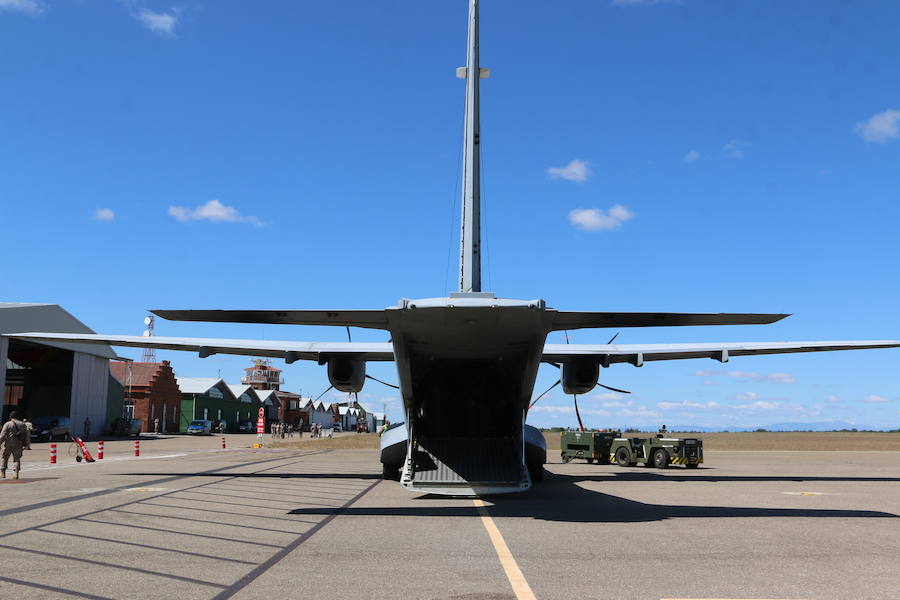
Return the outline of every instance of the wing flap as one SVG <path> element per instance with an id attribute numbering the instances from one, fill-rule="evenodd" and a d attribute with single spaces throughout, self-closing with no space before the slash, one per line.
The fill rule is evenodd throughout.
<path id="1" fill-rule="evenodd" d="M 583 328 L 653 327 L 676 326 L 732 325 L 771 324 L 791 315 L 785 314 L 732 313 L 698 313 L 600 312 L 558 311 L 554 318 L 552 330 L 567 330 Z"/>
<path id="2" fill-rule="evenodd" d="M 348 326 L 364 328 L 386 329 L 388 324 L 385 311 L 380 310 L 156 310 L 150 311 L 158 316 L 167 320 L 186 321 L 249 323 L 336 326 Z"/>
<path id="3" fill-rule="evenodd" d="M 590 356 L 601 358 L 601 362 L 610 363 L 627 363 L 638 364 L 648 361 L 673 360 L 697 358 L 709 358 L 724 361 L 733 356 L 740 356 L 829 351 L 894 348 L 900 347 L 900 340 L 868 340 L 866 341 L 826 341 L 719 343 L 673 344 L 616 345 L 545 344 L 542 358 L 543 362 L 563 362 L 574 358 Z"/>
<path id="4" fill-rule="evenodd" d="M 152 337 L 86 334 L 46 333 L 19 333 L 6 335 L 11 338 L 36 341 L 64 341 L 93 344 L 186 351 L 196 352 L 202 356 L 209 356 L 213 354 L 230 354 L 284 359 L 290 363 L 296 360 L 310 360 L 317 361 L 324 357 L 338 355 L 348 355 L 368 361 L 394 361 L 393 350 L 391 343 L 339 342 L 295 342 L 289 341 L 200 338 Z"/>

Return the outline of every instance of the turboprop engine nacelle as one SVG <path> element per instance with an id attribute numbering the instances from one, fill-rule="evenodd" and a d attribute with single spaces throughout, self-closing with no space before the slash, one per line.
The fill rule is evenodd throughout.
<path id="1" fill-rule="evenodd" d="M 366 374 L 366 366 L 365 361 L 356 359 L 341 357 L 329 359 L 327 363 L 327 371 L 330 384 L 336 389 L 342 392 L 357 392 L 361 391 L 365 382 Z"/>
<path id="2" fill-rule="evenodd" d="M 562 364 L 561 375 L 561 379 L 563 390 L 566 394 L 573 394 L 582 395 L 588 393 L 597 385 L 599 378 L 599 371 L 600 367 L 599 362 L 593 359 L 577 359 Z"/>

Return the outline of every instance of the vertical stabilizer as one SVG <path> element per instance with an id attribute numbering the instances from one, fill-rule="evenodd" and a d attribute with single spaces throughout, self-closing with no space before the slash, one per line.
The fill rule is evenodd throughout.
<path id="1" fill-rule="evenodd" d="M 465 74 L 466 84 L 466 94 L 462 209 L 460 243 L 460 292 L 481 292 L 480 203 L 480 140 L 479 89 L 480 79 L 487 75 L 482 73 L 479 62 L 479 43 L 478 0 L 470 0 L 468 27 L 468 44 L 467 67 L 457 71 L 459 76 Z"/>

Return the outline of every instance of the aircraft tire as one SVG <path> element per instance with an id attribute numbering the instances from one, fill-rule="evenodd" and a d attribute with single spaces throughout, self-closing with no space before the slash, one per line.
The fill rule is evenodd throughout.
<path id="1" fill-rule="evenodd" d="M 388 480 L 396 481 L 400 481 L 401 476 L 400 469 L 400 465 L 393 465 L 383 464 L 383 479 Z"/>
<path id="2" fill-rule="evenodd" d="M 618 466 L 623 467 L 632 466 L 630 458 L 630 452 L 626 448 L 622 447 L 617 450 L 615 455 L 615 459 Z"/>
<path id="3" fill-rule="evenodd" d="M 658 449 L 653 452 L 652 457 L 652 462 L 654 467 L 657 468 L 664 469 L 668 467 L 669 459 L 667 452 L 663 449 Z"/>
<path id="4" fill-rule="evenodd" d="M 545 471 L 542 464 L 533 463 L 528 465 L 529 472 L 532 482 L 538 482 L 543 481 Z"/>

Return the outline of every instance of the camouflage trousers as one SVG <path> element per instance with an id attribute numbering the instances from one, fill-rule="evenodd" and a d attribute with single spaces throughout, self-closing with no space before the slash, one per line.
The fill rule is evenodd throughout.
<path id="1" fill-rule="evenodd" d="M 5 471 L 7 470 L 10 454 L 13 458 L 14 468 L 15 471 L 21 471 L 21 459 L 23 452 L 23 448 L 21 445 L 3 444 L 2 449 L 2 464 L 0 464 L 0 470 Z"/>

